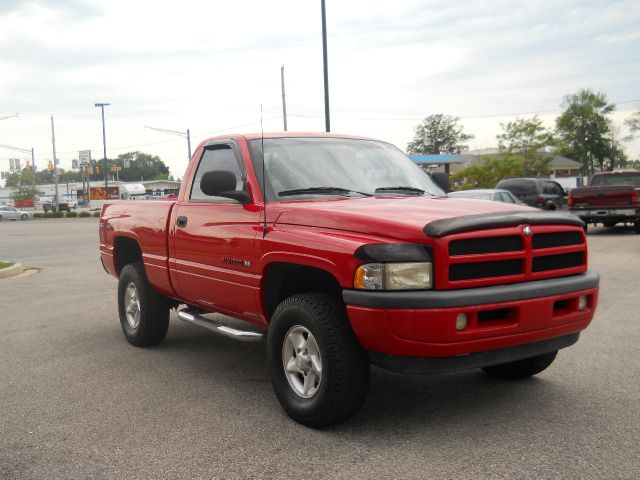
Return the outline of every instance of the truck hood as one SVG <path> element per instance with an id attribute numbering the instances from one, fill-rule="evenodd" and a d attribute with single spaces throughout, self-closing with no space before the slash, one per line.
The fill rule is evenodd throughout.
<path id="1" fill-rule="evenodd" d="M 534 208 L 498 202 L 470 199 L 441 197 L 373 197 L 290 202 L 275 203 L 268 217 L 275 219 L 275 225 L 294 225 L 325 228 L 384 237 L 389 237 L 415 241 L 424 240 L 425 236 L 424 229 L 427 224 L 435 221 L 470 215 L 539 212 Z"/>

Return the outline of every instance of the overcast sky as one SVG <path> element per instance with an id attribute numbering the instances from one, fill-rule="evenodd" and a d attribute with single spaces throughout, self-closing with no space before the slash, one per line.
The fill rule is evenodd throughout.
<path id="1" fill-rule="evenodd" d="M 69 169 L 79 150 L 91 149 L 94 158 L 102 158 L 102 130 L 96 102 L 111 102 L 106 111 L 108 157 L 135 150 L 159 155 L 180 178 L 187 163 L 186 140 L 144 128 L 148 126 L 176 130 L 191 129 L 194 145 L 215 133 L 260 131 L 260 107 L 262 103 L 265 132 L 282 130 L 280 66 L 285 65 L 289 131 L 324 131 L 320 1 L 298 0 L 211 2 L 188 0 L 169 2 L 129 0 L 0 0 L 0 117 L 19 113 L 19 117 L 0 121 L 0 144 L 35 149 L 39 169 L 52 157 L 50 116 L 54 114 L 60 167 Z M 640 106 L 640 1 L 599 1 L 421 1 L 327 0 L 331 119 L 333 132 L 365 135 L 387 140 L 404 149 L 413 136 L 413 127 L 427 115 L 440 112 L 461 117 L 466 131 L 475 135 L 470 148 L 493 148 L 502 123 L 537 112 L 549 127 L 560 110 L 563 96 L 584 87 L 603 92 L 619 108 L 612 117 L 624 137 L 623 120 Z M 0 170 L 8 170 L 9 158 L 21 155 L 0 148 Z M 640 157 L 640 140 L 623 144 L 631 158 Z"/>

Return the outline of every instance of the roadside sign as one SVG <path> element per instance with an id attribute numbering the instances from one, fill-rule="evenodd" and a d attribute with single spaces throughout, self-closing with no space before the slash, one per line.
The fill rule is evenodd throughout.
<path id="1" fill-rule="evenodd" d="M 78 169 L 78 160 L 74 159 L 72 159 L 72 169 Z"/>
<path id="2" fill-rule="evenodd" d="M 79 162 L 81 165 L 90 164 L 91 160 L 91 152 L 90 150 L 87 150 L 83 151 L 79 151 Z"/>

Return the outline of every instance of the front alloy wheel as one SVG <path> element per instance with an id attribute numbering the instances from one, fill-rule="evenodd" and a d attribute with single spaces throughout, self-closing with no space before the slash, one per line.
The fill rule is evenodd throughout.
<path id="1" fill-rule="evenodd" d="M 369 363 L 367 355 L 358 342 L 350 326 L 345 307 L 338 296 L 325 293 L 315 292 L 294 295 L 284 300 L 276 309 L 271 318 L 268 337 L 268 358 L 274 390 L 284 410 L 295 420 L 310 427 L 317 428 L 342 422 L 354 414 L 364 402 L 369 380 Z"/>
<path id="2" fill-rule="evenodd" d="M 303 398 L 311 398 L 318 392 L 322 379 L 322 357 L 317 343 L 314 337 L 309 330 L 300 325 L 296 325 L 290 329 L 285 338 L 282 350 L 282 360 L 285 373 L 290 386 L 296 394 Z"/>

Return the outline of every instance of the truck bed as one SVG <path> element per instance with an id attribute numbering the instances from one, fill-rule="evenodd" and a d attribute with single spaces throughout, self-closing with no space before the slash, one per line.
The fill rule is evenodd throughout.
<path id="1" fill-rule="evenodd" d="M 143 200 L 118 200 L 106 202 L 102 208 L 100 224 L 100 250 L 103 255 L 103 263 L 106 270 L 115 275 L 119 274 L 120 266 L 114 263 L 114 258 L 113 254 L 115 237 L 125 237 L 137 241 L 138 245 L 144 245 L 142 256 L 146 272 L 151 284 L 159 293 L 169 296 L 175 295 L 169 276 L 168 265 L 169 254 L 168 235 L 169 222 L 175 201 Z"/>

